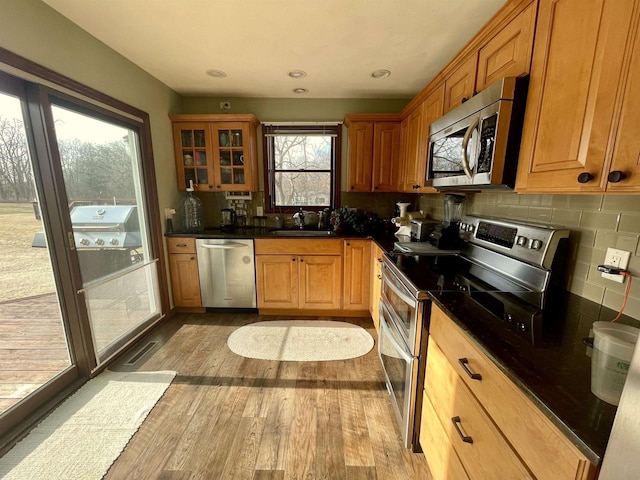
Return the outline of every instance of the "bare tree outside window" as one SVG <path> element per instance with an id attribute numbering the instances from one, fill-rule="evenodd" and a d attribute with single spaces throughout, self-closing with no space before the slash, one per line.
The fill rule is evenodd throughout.
<path id="1" fill-rule="evenodd" d="M 270 209 L 298 207 L 315 207 L 320 208 L 333 206 L 336 156 L 336 127 L 328 133 L 326 127 L 315 127 L 297 127 L 290 132 L 282 128 L 276 133 L 269 133 L 265 137 L 267 166 L 270 197 L 269 202 Z"/>

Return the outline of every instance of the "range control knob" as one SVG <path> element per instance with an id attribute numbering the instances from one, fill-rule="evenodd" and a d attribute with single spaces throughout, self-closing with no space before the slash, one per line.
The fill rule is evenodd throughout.
<path id="1" fill-rule="evenodd" d="M 117 238 L 112 238 L 109 243 L 112 245 L 118 245 L 119 242 Z"/>
<path id="2" fill-rule="evenodd" d="M 473 233 L 475 229 L 475 228 L 473 224 L 468 224 L 467 227 L 467 231 L 471 233 Z"/>
<path id="3" fill-rule="evenodd" d="M 84 246 L 86 246 L 90 244 L 90 242 L 87 238 L 83 238 L 80 240 L 80 244 Z"/>
<path id="4" fill-rule="evenodd" d="M 539 250 L 540 249 L 542 245 L 542 241 L 541 240 L 534 239 L 531 243 L 530 248 L 535 250 Z"/>
<path id="5" fill-rule="evenodd" d="M 528 240 L 527 237 L 522 236 L 518 236 L 516 239 L 516 244 L 520 246 L 525 246 Z"/>
<path id="6" fill-rule="evenodd" d="M 98 245 L 104 245 L 105 242 L 104 241 L 102 238 L 99 238 L 95 240 L 95 244 Z"/>

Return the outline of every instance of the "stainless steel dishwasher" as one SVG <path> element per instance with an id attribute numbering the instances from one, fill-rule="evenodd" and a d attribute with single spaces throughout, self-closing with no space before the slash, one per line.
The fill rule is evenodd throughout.
<path id="1" fill-rule="evenodd" d="M 197 239 L 196 243 L 202 302 L 204 307 L 221 308 L 256 308 L 255 270 L 254 257 L 254 245 L 252 239 Z"/>

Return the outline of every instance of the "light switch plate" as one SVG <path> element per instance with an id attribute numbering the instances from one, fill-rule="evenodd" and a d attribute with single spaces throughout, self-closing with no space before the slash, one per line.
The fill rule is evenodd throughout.
<path id="1" fill-rule="evenodd" d="M 604 265 L 613 266 L 625 270 L 627 269 L 629 263 L 631 252 L 612 248 L 608 248 L 604 261 Z M 625 279 L 624 275 L 617 275 L 602 273 L 602 277 L 603 277 L 618 283 L 624 283 Z"/>

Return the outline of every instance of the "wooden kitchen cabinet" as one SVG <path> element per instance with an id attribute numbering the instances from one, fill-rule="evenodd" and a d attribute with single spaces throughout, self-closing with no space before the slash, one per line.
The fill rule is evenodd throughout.
<path id="1" fill-rule="evenodd" d="M 637 0 L 593 0 L 587 9 L 580 0 L 540 0 L 539 9 L 516 188 L 518 192 L 596 193 L 606 191 L 637 191 L 638 139 L 640 132 L 637 121 L 638 115 L 638 39 L 639 8 Z M 609 172 L 622 172 L 628 178 L 622 179 L 612 177 L 613 182 L 608 181 Z"/>
<path id="2" fill-rule="evenodd" d="M 400 123 L 398 115 L 384 115 L 354 114 L 345 116 L 345 124 L 348 128 L 348 167 L 347 190 L 353 192 L 368 192 L 372 191 L 387 192 L 398 191 L 400 178 Z"/>
<path id="3" fill-rule="evenodd" d="M 307 312 L 337 312 L 341 310 L 343 260 L 341 239 L 320 240 L 316 239 L 255 239 L 257 303 L 261 313 L 290 313 L 294 311 L 303 314 Z"/>
<path id="4" fill-rule="evenodd" d="M 256 266 L 257 300 L 258 308 L 296 309 L 300 306 L 298 300 L 299 296 L 298 286 L 299 282 L 298 256 L 286 255 L 256 255 Z"/>
<path id="5" fill-rule="evenodd" d="M 178 184 L 179 190 L 185 190 L 192 179 L 196 191 L 253 191 L 258 189 L 257 142 L 256 128 L 259 123 L 254 115 L 225 114 L 188 115 L 172 115 L 174 143 Z"/>
<path id="6" fill-rule="evenodd" d="M 437 345 L 437 338 L 431 337 L 429 342 L 425 380 L 425 391 L 447 436 L 448 440 L 460 459 L 470 478 L 479 479 L 507 478 L 512 479 L 529 479 L 533 478 L 519 459 L 504 437 L 485 413 Z"/>
<path id="7" fill-rule="evenodd" d="M 475 87 L 476 73 L 478 62 L 478 57 L 475 53 L 470 55 L 452 72 L 448 76 L 445 80 L 444 101 L 444 113 L 449 112 L 470 98 L 475 94 Z"/>
<path id="8" fill-rule="evenodd" d="M 373 241 L 371 241 L 371 286 L 370 305 L 369 309 L 376 331 L 379 332 L 379 322 L 380 318 L 379 311 L 380 300 L 382 281 L 382 260 L 383 250 Z"/>
<path id="9" fill-rule="evenodd" d="M 531 58 L 532 54 L 537 6 L 537 2 L 533 2 L 527 7 L 492 38 L 479 50 L 475 90 L 480 91 L 502 78 L 511 76 L 515 77 L 527 75 L 530 71 Z"/>
<path id="10" fill-rule="evenodd" d="M 367 239 L 363 240 L 354 239 L 344 240 L 344 271 L 343 308 L 346 310 L 359 310 L 364 312 L 369 311 L 371 290 L 371 240 Z"/>
<path id="11" fill-rule="evenodd" d="M 425 393 L 439 417 L 443 428 L 448 432 L 449 440 L 470 478 L 532 478 L 553 480 L 574 479 L 589 480 L 594 478 L 596 469 L 531 401 L 467 336 L 442 310 L 433 305 L 430 323 L 430 335 L 425 386 Z M 491 444 L 493 449 L 503 449 L 505 441 L 525 468 L 525 473 L 497 475 L 477 469 L 486 467 L 475 458 L 490 459 L 492 454 L 471 452 L 477 446 Z M 455 415 L 463 419 L 460 426 L 466 435 L 473 437 L 473 444 L 461 442 L 451 420 Z M 476 431 L 475 419 L 484 415 L 490 422 Z M 521 471 L 517 462 L 514 466 L 514 472 Z M 490 462 L 502 467 L 502 460 Z M 466 369 L 480 376 L 473 378 Z M 473 413 L 474 406 L 479 407 L 479 412 Z M 429 462 L 429 452 L 425 449 L 425 454 Z M 503 454 L 511 459 L 511 453 Z M 437 468 L 439 459 L 434 462 Z"/>
<path id="12" fill-rule="evenodd" d="M 194 238 L 189 238 L 169 237 L 167 240 L 167 246 L 169 257 L 169 264 L 174 307 L 202 307 L 200 289 L 198 267 L 195 240 Z"/>
<path id="13" fill-rule="evenodd" d="M 419 108 L 419 112 L 415 112 L 406 119 L 406 126 L 403 139 L 407 143 L 403 143 L 404 151 L 404 187 L 402 191 L 418 193 L 431 193 L 437 191 L 433 188 L 424 186 L 425 181 L 428 151 L 429 129 L 431 123 L 443 115 L 445 88 L 443 84 L 428 96 Z"/>

